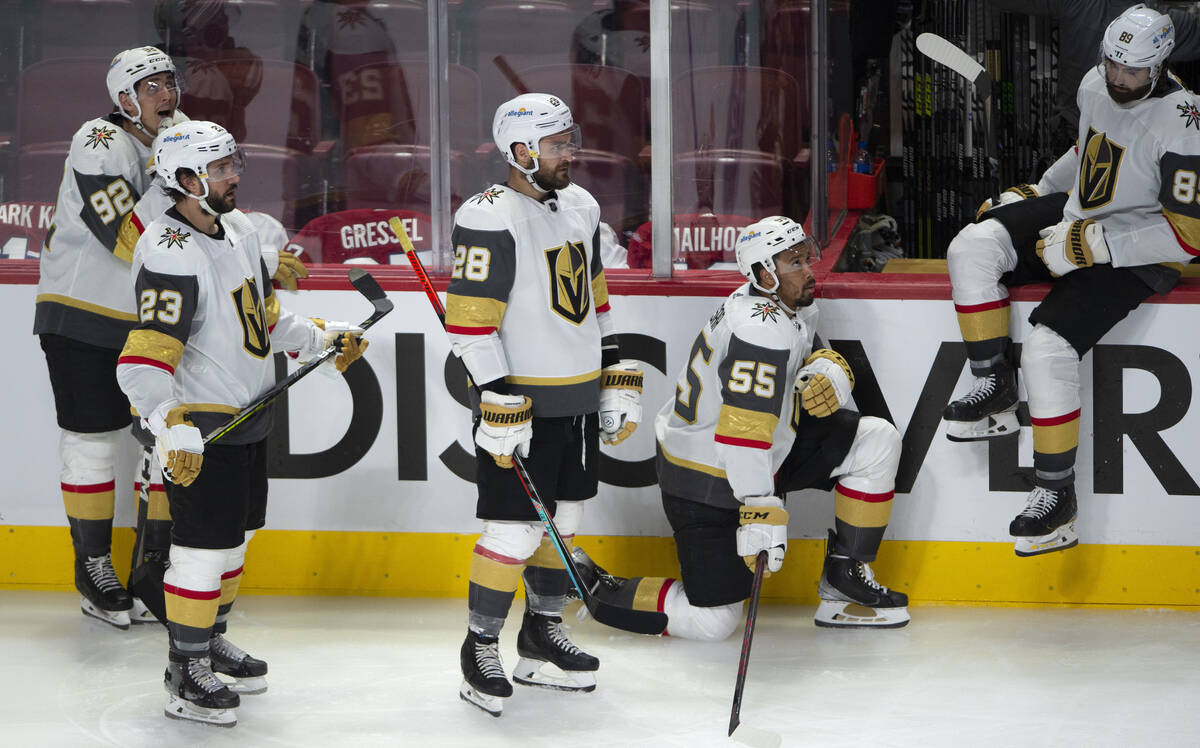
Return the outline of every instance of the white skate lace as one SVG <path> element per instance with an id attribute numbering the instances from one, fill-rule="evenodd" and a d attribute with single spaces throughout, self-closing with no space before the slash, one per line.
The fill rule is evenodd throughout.
<path id="1" fill-rule="evenodd" d="M 475 655 L 476 663 L 482 675 L 486 678 L 505 678 L 505 672 L 498 651 L 498 642 L 487 643 L 475 642 Z"/>
<path id="2" fill-rule="evenodd" d="M 226 687 L 224 683 L 214 675 L 211 669 L 211 662 L 209 658 L 188 659 L 188 675 L 196 686 L 207 693 L 217 692 Z"/>
<path id="3" fill-rule="evenodd" d="M 997 378 L 994 374 L 989 374 L 988 376 L 976 378 L 973 386 L 970 392 L 958 401 L 966 404 L 970 404 L 974 405 L 983 401 L 992 395 L 996 388 Z"/>
<path id="4" fill-rule="evenodd" d="M 857 562 L 860 578 L 865 584 L 874 589 L 881 592 L 889 592 L 888 588 L 878 583 L 875 579 L 872 570 L 866 562 Z"/>
<path id="5" fill-rule="evenodd" d="M 547 632 L 552 643 L 554 643 L 560 650 L 572 655 L 580 655 L 584 653 L 574 645 L 566 636 L 563 631 L 563 624 L 551 621 L 547 625 Z"/>
<path id="6" fill-rule="evenodd" d="M 1028 497 L 1026 506 L 1021 512 L 1019 516 L 1027 517 L 1033 519 L 1041 519 L 1053 510 L 1057 502 L 1057 492 L 1037 485 Z"/>
<path id="7" fill-rule="evenodd" d="M 210 638 L 210 649 L 222 659 L 235 662 L 240 662 L 249 656 L 247 653 L 218 634 Z"/>
<path id="8" fill-rule="evenodd" d="M 95 585 L 102 591 L 108 591 L 121 588 L 121 585 L 112 566 L 110 553 L 102 556 L 88 557 L 84 564 L 89 576 Z"/>

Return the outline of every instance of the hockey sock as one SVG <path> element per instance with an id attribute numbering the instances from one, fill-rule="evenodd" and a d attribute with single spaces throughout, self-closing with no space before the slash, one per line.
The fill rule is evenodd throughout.
<path id="1" fill-rule="evenodd" d="M 874 560 L 890 517 L 894 492 L 894 483 L 900 456 L 901 439 L 894 426 L 885 420 L 870 416 L 863 416 L 859 421 L 854 441 L 844 461 L 832 474 L 840 476 L 835 488 L 835 502 L 836 542 L 834 552 L 867 562 Z"/>
<path id="2" fill-rule="evenodd" d="M 474 548 L 470 567 L 468 596 L 469 628 L 478 634 L 490 637 L 498 636 L 512 603 L 522 571 L 524 560 L 505 555 L 484 547 L 480 542 Z"/>
<path id="3" fill-rule="evenodd" d="M 115 478 L 114 467 L 117 438 L 121 432 L 86 434 L 63 430 L 60 441 L 60 457 L 62 461 L 61 489 L 76 558 L 105 555 L 110 552 L 115 496 Z"/>
<path id="4" fill-rule="evenodd" d="M 895 491 L 890 490 L 875 493 L 855 490 L 839 482 L 835 488 L 835 520 L 836 532 L 835 553 L 866 562 L 874 561 L 889 520 Z"/>
<path id="5" fill-rule="evenodd" d="M 1028 395 L 1028 403 L 1033 432 L 1035 483 L 1046 488 L 1058 488 L 1073 483 L 1075 462 L 1079 436 L 1079 421 L 1081 412 L 1079 363 L 1080 357 L 1074 347 L 1054 330 L 1037 323 L 1027 338 L 1023 349 L 1022 363 Z"/>
<path id="6" fill-rule="evenodd" d="M 1074 466 L 1078 444 L 1080 410 L 1049 417 L 1033 417 L 1031 408 L 1031 421 L 1033 429 L 1034 464 L 1035 480 L 1036 484 L 1048 488 L 1059 488 L 1074 483 Z"/>
<path id="7" fill-rule="evenodd" d="M 623 607 L 640 610 L 663 612 L 663 607 L 665 596 L 672 585 L 678 582 L 672 578 L 648 577 L 646 578 L 631 578 L 625 581 L 618 590 L 612 592 L 606 591 L 602 585 L 597 593 L 604 601 Z"/>
<path id="8" fill-rule="evenodd" d="M 207 656 L 209 649 L 209 641 L 217 614 L 222 592 L 222 574 L 229 555 L 229 549 L 218 550 L 193 548 L 175 545 L 170 548 L 170 565 L 164 577 L 164 591 L 171 653 L 191 658 Z"/>
<path id="9" fill-rule="evenodd" d="M 548 615 L 561 615 L 565 601 L 565 595 L 570 584 L 568 575 L 549 537 L 544 536 L 538 548 L 526 563 L 523 575 L 526 593 L 526 604 L 529 611 Z M 569 554 L 573 545 L 573 536 L 562 536 Z"/>
<path id="10" fill-rule="evenodd" d="M 213 634 L 224 634 L 227 629 L 227 618 L 235 600 L 243 573 L 245 554 L 250 540 L 253 536 L 255 531 L 247 531 L 242 545 L 229 551 L 223 572 L 220 579 L 220 595 L 218 608 L 212 631 Z"/>
<path id="11" fill-rule="evenodd" d="M 989 302 L 973 305 L 963 305 L 955 304 L 960 332 L 965 343 L 972 372 L 975 376 L 987 376 L 996 365 L 1004 361 L 1011 342 L 1009 338 L 1009 302 L 1006 298 L 999 301 Z"/>

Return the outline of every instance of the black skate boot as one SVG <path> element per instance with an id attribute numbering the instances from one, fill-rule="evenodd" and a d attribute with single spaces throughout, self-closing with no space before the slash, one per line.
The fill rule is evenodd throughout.
<path id="1" fill-rule="evenodd" d="M 498 639 L 493 637 L 485 637 L 469 630 L 460 652 L 460 662 L 464 680 L 460 688 L 460 698 L 477 706 L 495 717 L 501 716 L 503 708 L 503 700 L 511 696 L 513 691 L 512 685 L 507 679 L 498 650 Z"/>
<path id="2" fill-rule="evenodd" d="M 911 620 L 907 610 L 907 594 L 891 590 L 875 581 L 873 573 L 868 564 L 834 552 L 836 534 L 831 530 L 828 538 L 825 559 L 818 590 L 821 601 L 814 618 L 816 626 L 854 628 L 897 628 L 905 626 Z"/>
<path id="3" fill-rule="evenodd" d="M 113 568 L 110 553 L 100 556 L 95 556 L 75 560 L 75 586 L 81 594 L 81 609 L 84 614 L 96 618 L 122 630 L 129 629 L 130 622 L 131 597 L 119 581 Z"/>
<path id="4" fill-rule="evenodd" d="M 523 685 L 570 691 L 591 692 L 597 687 L 594 673 L 599 667 L 599 660 L 581 650 L 568 640 L 562 629 L 562 617 L 545 615 L 526 611 L 517 644 L 520 659 L 514 671 L 513 680 Z M 547 663 L 552 665 L 561 673 L 543 673 L 540 668 Z"/>
<path id="5" fill-rule="evenodd" d="M 240 698 L 215 676 L 211 669 L 209 657 L 191 658 L 171 653 L 168 667 L 164 675 L 164 686 L 168 694 L 165 710 L 166 716 L 173 719 L 198 721 L 223 727 L 233 727 L 236 723 L 236 713 L 232 710 L 240 705 Z"/>
<path id="6" fill-rule="evenodd" d="M 234 693 L 252 695 L 264 693 L 267 689 L 266 675 L 268 671 L 267 663 L 251 656 L 227 640 L 220 634 L 214 634 L 210 639 L 210 655 L 213 672 L 233 677 L 236 682 L 226 684 Z"/>
<path id="7" fill-rule="evenodd" d="M 578 570 L 585 588 L 591 593 L 603 598 L 606 592 L 611 593 L 619 591 L 627 580 L 609 573 L 593 561 L 582 548 L 577 547 L 572 550 L 572 558 Z M 579 594 L 572 583 L 568 588 L 566 602 L 576 601 L 580 599 Z"/>
<path id="8" fill-rule="evenodd" d="M 1077 504 L 1074 486 L 1068 485 L 1054 490 L 1037 485 L 1029 494 L 1025 508 L 1010 523 L 1009 533 L 1015 538 L 1015 554 L 1024 557 L 1073 548 L 1079 543 L 1075 526 Z"/>
<path id="9" fill-rule="evenodd" d="M 944 410 L 943 417 L 947 425 L 947 439 L 958 442 L 974 441 L 1017 434 L 1020 429 L 1016 414 L 1019 399 L 1015 368 L 1007 362 L 997 365 L 989 375 L 976 378 L 972 388 L 966 395 L 949 403 Z"/>

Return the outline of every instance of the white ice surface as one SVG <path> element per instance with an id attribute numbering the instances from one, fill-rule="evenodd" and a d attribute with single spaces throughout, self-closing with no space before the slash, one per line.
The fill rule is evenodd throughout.
<path id="1" fill-rule="evenodd" d="M 602 659 L 597 692 L 567 694 L 518 687 L 498 720 L 458 700 L 458 653 L 465 630 L 465 601 L 379 598 L 246 596 L 234 608 L 228 637 L 270 663 L 269 692 L 244 698 L 233 730 L 167 720 L 162 714 L 166 632 L 155 624 L 121 632 L 81 616 L 74 593 L 0 591 L 0 746 L 469 746 L 592 747 L 724 746 L 742 632 L 716 644 L 624 634 L 568 615 L 573 641 Z M 760 614 L 742 710 L 742 722 L 783 735 L 783 746 L 1199 746 L 1200 735 L 1200 612 L 958 607 L 916 607 L 909 627 L 892 631 L 832 631 L 812 626 L 812 607 L 764 606 Z M 516 660 L 519 600 L 502 636 L 501 653 L 510 671 Z"/>

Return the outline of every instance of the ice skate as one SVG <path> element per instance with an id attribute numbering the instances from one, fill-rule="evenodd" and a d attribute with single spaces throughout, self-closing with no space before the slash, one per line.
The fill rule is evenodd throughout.
<path id="1" fill-rule="evenodd" d="M 266 675 L 268 671 L 267 663 L 251 656 L 227 640 L 220 634 L 215 634 L 210 640 L 210 654 L 213 673 L 232 677 L 234 681 L 223 680 L 230 690 L 238 694 L 252 695 L 264 693 L 267 689 Z"/>
<path id="2" fill-rule="evenodd" d="M 1024 557 L 1073 548 L 1079 543 L 1075 525 L 1077 506 L 1074 485 L 1069 485 L 1058 489 L 1050 489 L 1039 486 L 1035 487 L 1028 496 L 1025 508 L 1010 523 L 1009 533 L 1015 538 L 1015 554 Z"/>
<path id="3" fill-rule="evenodd" d="M 1002 364 L 995 367 L 991 374 L 976 378 L 971 390 L 964 396 L 949 403 L 944 410 L 943 417 L 946 423 L 946 435 L 949 440 L 959 442 L 974 441 L 1019 434 L 1020 427 L 1016 414 L 1019 399 L 1015 371 L 1011 365 Z"/>
<path id="4" fill-rule="evenodd" d="M 112 566 L 111 554 L 89 557 L 75 562 L 75 586 L 81 594 L 81 609 L 84 614 L 102 621 L 122 630 L 128 629 L 130 625 L 130 610 L 132 606 L 132 599 L 119 581 Z"/>
<path id="5" fill-rule="evenodd" d="M 169 665 L 164 674 L 164 685 L 168 695 L 164 712 L 168 718 L 195 721 L 225 727 L 233 727 L 237 721 L 234 710 L 240 703 L 239 696 L 218 679 L 211 670 L 209 658 L 187 658 L 171 653 Z"/>
<path id="6" fill-rule="evenodd" d="M 517 647 L 520 659 L 514 671 L 513 680 L 523 685 L 570 691 L 590 692 L 596 688 L 595 672 L 599 667 L 599 660 L 581 650 L 568 640 L 564 632 L 561 617 L 544 615 L 527 611 L 518 638 Z"/>
<path id="7" fill-rule="evenodd" d="M 572 559 L 580 573 L 581 580 L 588 591 L 593 594 L 603 594 L 603 592 L 614 592 L 619 591 L 627 580 L 609 573 L 593 561 L 582 548 L 575 547 L 572 552 Z M 569 586 L 566 598 L 568 602 L 581 599 L 573 584 Z"/>
<path id="8" fill-rule="evenodd" d="M 816 626 L 846 628 L 897 628 L 905 626 L 911 620 L 907 610 L 908 597 L 904 593 L 891 590 L 877 582 L 869 565 L 846 556 L 833 553 L 835 534 L 830 530 L 818 592 L 821 600 L 814 618 Z"/>
<path id="9" fill-rule="evenodd" d="M 129 612 L 129 616 L 131 624 L 145 624 L 158 622 L 157 618 L 140 598 L 132 597 L 132 606 Z"/>
<path id="10" fill-rule="evenodd" d="M 464 678 L 459 693 L 459 697 L 496 717 L 502 716 L 503 701 L 512 695 L 512 685 L 506 676 L 498 650 L 498 639 L 483 637 L 473 631 L 469 631 L 460 651 L 460 662 Z"/>

